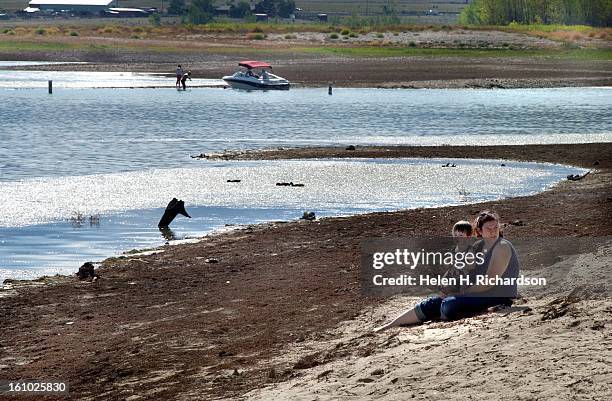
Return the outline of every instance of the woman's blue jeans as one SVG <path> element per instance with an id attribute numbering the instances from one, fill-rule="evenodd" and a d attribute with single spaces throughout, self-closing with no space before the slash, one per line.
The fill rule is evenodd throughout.
<path id="1" fill-rule="evenodd" d="M 449 296 L 444 298 L 438 297 L 431 297 L 422 301 L 415 307 L 415 311 L 420 320 L 424 321 L 435 320 L 439 319 L 443 317 L 447 320 L 456 320 L 475 315 L 485 311 L 488 308 L 497 305 L 512 305 L 512 298 L 487 297 Z"/>

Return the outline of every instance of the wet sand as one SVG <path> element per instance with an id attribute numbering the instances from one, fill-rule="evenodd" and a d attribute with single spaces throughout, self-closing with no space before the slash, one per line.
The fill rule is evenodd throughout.
<path id="1" fill-rule="evenodd" d="M 363 297 L 358 286 L 360 241 L 366 238 L 420 235 L 445 235 L 453 221 L 472 217 L 485 208 L 496 210 L 506 223 L 521 220 L 524 224 L 505 227 L 507 237 L 573 237 L 594 240 L 577 254 L 542 264 L 537 257 L 538 251 L 521 255 L 524 271 L 552 270 L 573 257 L 577 287 L 588 285 L 592 274 L 610 265 L 610 252 L 605 242 L 612 234 L 612 143 L 599 144 L 457 147 L 343 148 L 324 148 L 258 152 L 226 157 L 256 158 L 305 157 L 439 157 L 509 159 L 564 163 L 592 169 L 592 173 L 578 182 L 563 181 L 552 189 L 536 195 L 485 203 L 306 221 L 280 222 L 245 227 L 229 233 L 205 237 L 200 243 L 163 247 L 161 253 L 106 260 L 98 271 L 99 280 L 84 283 L 70 277 L 47 278 L 28 283 L 10 283 L 0 298 L 0 379 L 33 378 L 57 378 L 69 381 L 74 399 L 165 399 L 180 400 L 248 397 L 268 400 L 273 395 L 286 399 L 396 397 L 412 393 L 416 399 L 457 398 L 461 394 L 504 399 L 500 389 L 486 387 L 487 380 L 502 381 L 505 394 L 516 388 L 518 399 L 534 399 L 526 389 L 544 388 L 539 397 L 562 399 L 605 399 L 610 389 L 610 313 L 612 302 L 609 292 L 562 303 L 569 290 L 542 296 L 528 294 L 520 309 L 508 315 L 492 313 L 457 323 L 435 323 L 415 329 L 400 329 L 375 337 L 369 330 L 414 300 L 401 298 L 388 300 Z M 502 329 L 514 324 L 506 346 L 542 347 L 537 353 L 515 353 L 512 348 L 501 349 L 495 343 Z M 568 312 L 547 321 L 541 318 L 555 304 Z M 466 361 L 473 373 L 456 368 Z"/>

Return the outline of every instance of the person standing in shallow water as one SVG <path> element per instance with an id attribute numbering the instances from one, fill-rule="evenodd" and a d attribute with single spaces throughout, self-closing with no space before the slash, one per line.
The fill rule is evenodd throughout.
<path id="1" fill-rule="evenodd" d="M 184 72 L 181 65 L 178 65 L 177 69 L 176 70 L 176 81 L 175 85 L 176 87 L 180 87 L 181 83 L 182 75 L 183 77 Z"/>
<path id="2" fill-rule="evenodd" d="M 186 90 L 186 81 L 188 78 L 191 82 L 191 71 L 186 72 L 188 73 L 183 74 L 183 75 L 181 78 L 180 82 L 182 86 L 183 90 Z"/>
<path id="3" fill-rule="evenodd" d="M 393 327 L 419 324 L 431 320 L 456 320 L 482 313 L 492 306 L 503 304 L 512 305 L 512 299 L 517 297 L 517 287 L 515 282 L 513 285 L 489 285 L 477 284 L 461 289 L 461 293 L 456 295 L 431 297 L 421 301 L 413 308 L 402 313 L 392 321 L 374 329 L 375 332 L 380 332 Z M 478 266 L 471 272 L 469 276 L 485 275 L 489 277 L 497 276 L 503 279 L 518 277 L 520 268 L 518 257 L 513 245 L 501 236 L 499 217 L 494 213 L 485 211 L 480 213 L 475 223 L 476 229 L 483 242 L 483 250 L 485 254 L 484 263 Z"/>

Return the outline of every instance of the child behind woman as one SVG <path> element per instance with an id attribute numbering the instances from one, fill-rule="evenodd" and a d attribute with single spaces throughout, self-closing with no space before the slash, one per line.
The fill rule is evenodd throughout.
<path id="1" fill-rule="evenodd" d="M 456 245 L 453 251 L 455 254 L 473 252 L 472 237 L 474 231 L 470 222 L 463 220 L 454 224 L 451 233 L 455 241 Z M 443 276 L 445 278 L 454 278 L 454 284 L 440 287 L 441 294 L 445 295 L 459 294 L 461 289 L 460 280 L 461 277 L 468 274 L 472 266 L 467 265 L 460 269 L 454 266 L 450 266 Z"/>

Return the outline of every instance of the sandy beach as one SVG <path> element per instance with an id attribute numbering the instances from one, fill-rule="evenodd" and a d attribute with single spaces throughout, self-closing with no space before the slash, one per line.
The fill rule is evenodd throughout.
<path id="1" fill-rule="evenodd" d="M 612 143 L 566 145 L 393 147 L 285 149 L 225 155 L 221 158 L 261 159 L 329 157 L 430 157 L 481 158 L 560 163 L 588 168 L 592 172 L 580 181 L 564 181 L 540 194 L 485 203 L 304 221 L 266 223 L 206 237 L 198 243 L 163 247 L 154 252 L 107 259 L 97 271 L 100 278 L 90 283 L 71 277 L 51 277 L 29 282 L 7 282 L 0 295 L 0 379 L 36 378 L 64 380 L 70 384 L 71 399 L 89 400 L 298 399 L 381 399 L 602 400 L 612 396 L 611 320 L 612 312 L 610 263 L 612 247 Z M 548 277 L 554 284 L 548 292 L 524 290 L 514 306 L 457 322 L 434 322 L 414 328 L 397 328 L 376 336 L 370 330 L 417 300 L 409 297 L 375 298 L 362 296 L 359 287 L 360 244 L 365 238 L 447 234 L 453 222 L 472 217 L 485 208 L 500 213 L 507 239 L 533 238 L 534 246 L 520 255 L 523 271 Z M 582 245 L 550 258 L 539 244 L 539 238 L 573 238 Z"/>

